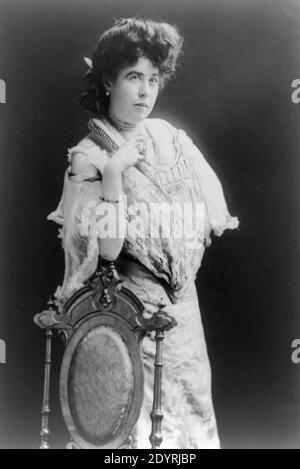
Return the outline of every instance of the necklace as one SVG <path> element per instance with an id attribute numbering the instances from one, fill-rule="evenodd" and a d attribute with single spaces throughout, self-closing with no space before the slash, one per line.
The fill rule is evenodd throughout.
<path id="1" fill-rule="evenodd" d="M 119 131 L 132 131 L 136 129 L 138 125 L 135 123 L 131 123 L 123 121 L 122 121 L 115 116 L 114 116 L 111 114 L 109 114 L 108 117 L 109 120 L 114 127 Z"/>

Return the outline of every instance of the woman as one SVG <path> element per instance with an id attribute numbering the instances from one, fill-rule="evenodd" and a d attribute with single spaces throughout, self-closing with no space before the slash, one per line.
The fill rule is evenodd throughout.
<path id="1" fill-rule="evenodd" d="M 163 448 L 219 448 L 219 443 L 211 395 L 210 368 L 202 326 L 195 283 L 195 279 L 206 245 L 210 244 L 210 231 L 220 236 L 226 228 L 237 228 L 238 220 L 229 215 L 220 182 L 212 169 L 184 131 L 175 128 L 165 120 L 148 118 L 155 104 L 159 92 L 174 73 L 178 56 L 183 42 L 176 28 L 168 24 L 138 19 L 125 19 L 118 22 L 100 38 L 86 77 L 90 86 L 80 101 L 95 115 L 89 122 L 90 133 L 76 146 L 69 150 L 69 167 L 66 173 L 63 196 L 58 209 L 47 217 L 62 225 L 60 232 L 64 247 L 66 268 L 63 285 L 56 290 L 56 301 L 60 307 L 94 273 L 99 258 L 115 261 L 124 286 L 132 290 L 144 304 L 147 311 L 156 311 L 160 299 L 167 305 L 166 310 L 177 320 L 177 326 L 166 334 L 164 345 L 163 408 Z M 153 364 L 155 345 L 152 337 L 145 337 L 142 346 L 145 376 L 144 402 L 134 433 L 135 447 L 149 448 L 150 420 L 153 392 Z M 152 207 L 167 209 L 168 204 L 175 210 L 168 220 L 171 231 L 167 235 L 162 226 L 167 212 L 158 220 Z M 182 206 L 192 208 L 192 219 L 198 223 L 197 230 L 186 229 L 187 218 L 181 210 Z M 104 207 L 113 209 L 103 224 Z M 152 227 L 157 228 L 160 236 L 153 236 Z M 126 196 L 126 207 L 122 202 L 122 196 Z M 196 207 L 204 209 L 197 212 Z"/>

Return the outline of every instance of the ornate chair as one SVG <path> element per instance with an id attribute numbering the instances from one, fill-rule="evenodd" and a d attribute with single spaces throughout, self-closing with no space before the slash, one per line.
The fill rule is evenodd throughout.
<path id="1" fill-rule="evenodd" d="M 67 448 L 98 449 L 130 448 L 132 443 L 131 432 L 138 418 L 143 400 L 143 366 L 140 351 L 140 343 L 148 332 L 155 331 L 156 345 L 156 354 L 154 366 L 153 408 L 151 413 L 152 429 L 149 438 L 152 448 L 159 448 L 162 441 L 161 424 L 163 414 L 161 409 L 162 345 L 165 331 L 170 329 L 176 325 L 175 320 L 163 311 L 164 305 L 160 302 L 157 312 L 146 317 L 142 302 L 131 291 L 123 287 L 113 262 L 102 262 L 96 272 L 89 280 L 86 285 L 73 295 L 65 305 L 62 313 L 57 312 L 52 301 L 48 302 L 49 308 L 34 316 L 34 322 L 46 332 L 45 368 L 41 428 L 41 449 L 49 449 L 49 427 L 50 405 L 49 399 L 51 366 L 51 344 L 54 330 L 62 336 L 65 343 L 65 349 L 61 367 L 59 392 L 62 412 L 70 437 Z"/>

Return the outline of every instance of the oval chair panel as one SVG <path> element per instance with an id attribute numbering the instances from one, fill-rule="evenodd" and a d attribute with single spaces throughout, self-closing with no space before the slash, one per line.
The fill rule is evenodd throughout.
<path id="1" fill-rule="evenodd" d="M 60 396 L 63 415 L 69 431 L 75 443 L 81 448 L 97 449 L 112 448 L 119 448 L 127 439 L 138 418 L 143 399 L 143 366 L 138 343 L 124 318 L 103 312 L 99 313 L 88 317 L 84 321 L 71 337 L 67 345 L 62 362 L 60 381 Z"/>

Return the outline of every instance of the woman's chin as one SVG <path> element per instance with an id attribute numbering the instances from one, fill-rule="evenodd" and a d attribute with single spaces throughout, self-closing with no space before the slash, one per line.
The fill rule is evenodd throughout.
<path id="1" fill-rule="evenodd" d="M 134 120 L 135 118 L 136 123 L 143 121 L 145 119 L 150 115 L 151 111 L 149 108 L 144 107 L 140 106 L 136 106 L 134 116 Z"/>

